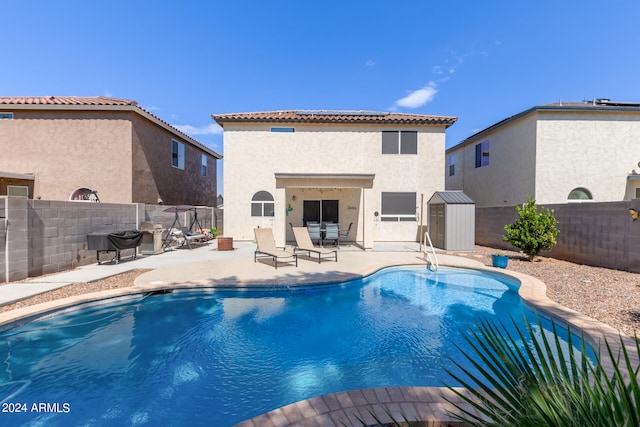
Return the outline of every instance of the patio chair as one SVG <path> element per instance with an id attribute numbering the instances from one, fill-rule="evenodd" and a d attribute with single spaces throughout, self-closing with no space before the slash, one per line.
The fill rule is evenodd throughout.
<path id="1" fill-rule="evenodd" d="M 339 238 L 345 239 L 348 238 L 349 234 L 353 224 L 353 222 L 351 222 L 346 230 L 339 230 Z"/>
<path id="2" fill-rule="evenodd" d="M 321 227 L 319 223 L 309 223 L 308 221 L 307 226 L 308 233 L 312 242 L 317 240 L 319 245 L 321 246 L 322 244 L 322 238 Z"/>
<path id="3" fill-rule="evenodd" d="M 296 247 L 294 247 L 294 253 L 298 252 L 307 252 L 309 257 L 311 257 L 311 253 L 318 254 L 318 262 L 321 263 L 322 257 L 325 256 L 335 256 L 335 260 L 337 263 L 337 251 L 323 248 L 317 248 L 314 246 L 309 233 L 308 228 L 302 227 L 293 227 L 294 236 L 296 241 Z"/>
<path id="4" fill-rule="evenodd" d="M 272 228 L 256 228 L 254 230 L 257 246 L 257 247 L 254 253 L 254 262 L 256 262 L 259 254 L 264 256 L 262 257 L 268 257 L 273 260 L 275 268 L 277 269 L 279 258 L 293 258 L 289 261 L 281 261 L 284 262 L 295 262 L 296 268 L 298 265 L 297 256 L 294 252 L 278 249 L 275 244 L 275 240 L 273 236 Z"/>
<path id="5" fill-rule="evenodd" d="M 333 241 L 336 246 L 339 246 L 339 225 L 335 223 L 327 223 L 325 227 L 325 230 L 324 241 Z"/>

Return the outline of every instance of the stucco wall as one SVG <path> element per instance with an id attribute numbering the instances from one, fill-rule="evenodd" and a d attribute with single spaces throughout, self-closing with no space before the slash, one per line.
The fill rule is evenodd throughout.
<path id="1" fill-rule="evenodd" d="M 189 144 L 183 139 L 169 133 L 161 127 L 138 116 L 132 115 L 133 128 L 132 141 L 132 155 L 133 173 L 132 184 L 133 200 L 140 203 L 157 204 L 160 198 L 165 205 L 191 205 L 214 206 L 217 194 L 216 185 L 217 168 L 216 159 L 208 155 L 207 166 L 208 170 L 206 176 L 201 175 L 201 156 L 206 153 Z M 172 139 L 182 143 L 185 147 L 185 169 L 179 169 L 172 166 Z"/>
<path id="2" fill-rule="evenodd" d="M 546 112 L 539 114 L 536 186 L 536 200 L 540 203 L 565 203 L 570 191 L 578 187 L 586 188 L 592 193 L 594 202 L 623 201 L 627 191 L 627 177 L 634 169 L 639 170 L 640 154 L 640 116 L 622 113 L 599 113 Z M 640 182 L 632 184 L 640 186 Z"/>
<path id="3" fill-rule="evenodd" d="M 18 173 L 35 173 L 35 179 L 33 197 L 51 200 L 68 200 L 73 191 L 81 187 L 97 190 L 101 201 L 107 203 L 131 203 L 131 124 L 125 112 L 39 111 L 15 110 L 13 120 L 0 120 L 0 152 L 4 153 L 0 158 L 0 170 Z"/>
<path id="4" fill-rule="evenodd" d="M 363 216 L 361 221 L 375 222 L 374 212 L 380 211 L 380 191 L 416 191 L 418 201 L 422 192 L 427 199 L 433 192 L 444 188 L 444 127 L 332 125 L 296 124 L 294 133 L 270 132 L 270 124 L 243 125 L 225 124 L 224 139 L 225 165 L 224 171 L 225 193 L 225 234 L 240 240 L 252 240 L 254 226 L 271 226 L 277 229 L 276 241 L 283 245 L 286 238 L 286 205 L 290 202 L 283 193 L 280 199 L 276 200 L 275 219 L 250 217 L 251 198 L 257 191 L 266 190 L 276 197 L 276 173 L 375 174 L 371 189 L 372 195 L 367 198 L 365 190 L 365 205 L 356 207 Z M 381 155 L 381 135 L 382 130 L 418 130 L 418 155 Z M 372 228 L 373 240 L 383 240 L 416 241 L 418 221 L 401 223 L 381 222 Z M 346 200 L 340 203 L 341 213 L 350 202 Z M 308 187 L 322 189 L 327 187 L 309 184 Z"/>
<path id="5" fill-rule="evenodd" d="M 446 168 L 446 190 L 462 190 L 475 202 L 477 207 L 496 206 L 509 206 L 525 202 L 528 196 L 535 196 L 536 140 L 536 123 L 534 117 L 528 116 L 515 121 L 497 130 L 469 140 L 463 145 L 447 151 L 447 155 L 456 154 L 456 175 L 450 177 Z M 489 165 L 475 168 L 475 155 L 476 145 L 488 139 L 490 155 Z"/>
<path id="6" fill-rule="evenodd" d="M 155 204 L 161 199 L 166 204 L 183 204 L 211 206 L 215 205 L 217 167 L 215 157 L 208 156 L 206 177 L 201 176 L 201 156 L 204 152 L 158 125 L 131 111 L 64 111 L 60 110 L 42 111 L 15 109 L 13 120 L 0 120 L 0 152 L 7 154 L 0 156 L 0 171 L 34 175 L 30 197 L 35 199 L 68 201 L 74 190 L 82 187 L 96 190 L 101 203 L 129 203 L 133 202 Z M 185 144 L 185 170 L 174 168 L 171 164 L 171 143 L 173 139 Z M 6 182 L 0 182 L 0 188 L 6 188 Z"/>
<path id="7" fill-rule="evenodd" d="M 539 204 L 565 203 L 571 190 L 581 187 L 588 189 L 596 202 L 629 200 L 635 198 L 635 188 L 640 186 L 640 180 L 629 180 L 628 176 L 635 170 L 640 173 L 640 117 L 638 113 L 618 111 L 582 111 L 563 110 L 535 110 L 469 140 L 462 145 L 448 150 L 447 155 L 456 154 L 456 175 L 450 178 L 447 171 L 446 190 L 462 190 L 474 200 L 478 207 L 508 206 L 526 202 L 527 196 L 532 196 Z M 490 140 L 490 166 L 475 168 L 475 145 L 485 140 Z"/>

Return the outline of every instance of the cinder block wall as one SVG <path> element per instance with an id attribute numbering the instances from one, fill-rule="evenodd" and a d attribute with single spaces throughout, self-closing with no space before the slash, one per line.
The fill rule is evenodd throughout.
<path id="1" fill-rule="evenodd" d="M 2 199 L 0 201 L 0 284 L 7 281 L 6 273 L 7 273 L 5 258 L 7 243 L 6 229 L 7 223 L 5 216 L 5 208 L 6 200 Z"/>
<path id="2" fill-rule="evenodd" d="M 5 203 L 5 213 L 6 227 L 5 229 L 7 248 L 5 255 L 6 280 L 9 281 L 19 280 L 27 277 L 29 260 L 28 245 L 28 200 L 25 198 L 15 197 L 9 197 Z"/>
<path id="3" fill-rule="evenodd" d="M 88 251 L 87 246 L 87 234 L 95 232 L 107 232 L 137 229 L 138 210 L 145 205 L 127 204 L 112 204 L 33 200 L 29 200 L 28 221 L 28 237 L 29 263 L 28 276 L 32 277 L 62 271 L 97 262 L 96 251 Z"/>
<path id="4" fill-rule="evenodd" d="M 141 222 L 161 223 L 166 230 L 171 226 L 175 218 L 174 213 L 164 212 L 169 206 L 134 204 L 116 204 L 34 200 L 18 197 L 5 196 L 0 198 L 0 283 L 14 281 L 67 270 L 97 262 L 97 252 L 87 250 L 87 234 L 95 232 L 108 232 L 138 229 Z M 216 223 L 214 208 L 210 207 L 197 208 L 198 220 L 202 228 L 209 228 Z M 179 213 L 181 226 L 189 228 L 193 215 L 193 211 Z"/>
<path id="5" fill-rule="evenodd" d="M 640 211 L 640 200 L 600 203 L 577 203 L 543 206 L 554 210 L 560 232 L 557 239 L 557 245 L 550 251 L 542 254 L 565 260 L 585 264 L 640 273 L 640 221 L 633 221 L 629 213 L 630 207 Z M 516 207 L 496 207 L 494 208 L 476 208 L 476 244 L 505 249 L 515 249 L 512 245 L 502 241 L 505 225 L 514 222 L 517 216 Z"/>

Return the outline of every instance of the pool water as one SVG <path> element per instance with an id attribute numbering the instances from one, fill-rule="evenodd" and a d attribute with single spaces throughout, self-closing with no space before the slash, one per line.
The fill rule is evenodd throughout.
<path id="1" fill-rule="evenodd" d="M 516 284 L 492 274 L 459 269 L 440 269 L 437 273 L 418 267 L 385 269 L 365 279 L 339 285 L 265 291 L 174 292 L 65 312 L 0 333 L 0 398 L 3 402 L 0 425 L 93 426 L 229 426 L 287 404 L 331 392 L 370 387 L 456 385 L 444 369 L 459 372 L 446 357 L 462 360 L 455 346 L 467 347 L 462 336 L 479 319 L 499 319 L 510 325 L 510 318 L 523 322 L 523 313 L 533 316 L 521 303 Z"/>

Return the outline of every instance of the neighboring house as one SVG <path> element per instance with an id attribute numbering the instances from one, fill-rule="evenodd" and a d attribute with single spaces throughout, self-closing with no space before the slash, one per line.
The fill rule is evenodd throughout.
<path id="1" fill-rule="evenodd" d="M 421 194 L 427 200 L 435 191 L 444 189 L 444 169 L 445 130 L 456 121 L 456 117 L 360 111 L 323 111 L 279 111 L 212 115 L 213 119 L 224 129 L 225 166 L 224 171 L 225 201 L 224 234 L 238 240 L 253 240 L 255 227 L 273 227 L 277 246 L 294 239 L 289 224 L 296 226 L 306 225 L 307 221 L 337 221 L 343 230 L 353 223 L 348 240 L 357 242 L 366 249 L 372 249 L 374 241 L 418 241 Z M 426 206 L 423 222 L 426 228 Z"/>
<path id="2" fill-rule="evenodd" d="M 0 97 L 0 174 L 0 195 L 18 195 L 47 200 L 89 200 L 111 203 L 182 204 L 214 206 L 216 199 L 216 161 L 220 155 L 137 105 L 135 101 L 101 97 L 50 97 Z"/>
<path id="3" fill-rule="evenodd" d="M 446 190 L 461 190 L 476 202 L 476 207 L 511 206 L 525 202 L 530 196 L 540 204 L 593 201 L 599 202 L 618 201 L 640 198 L 640 104 L 615 102 L 603 98 L 594 101 L 578 103 L 558 103 L 533 107 L 482 130 L 446 151 Z"/>

